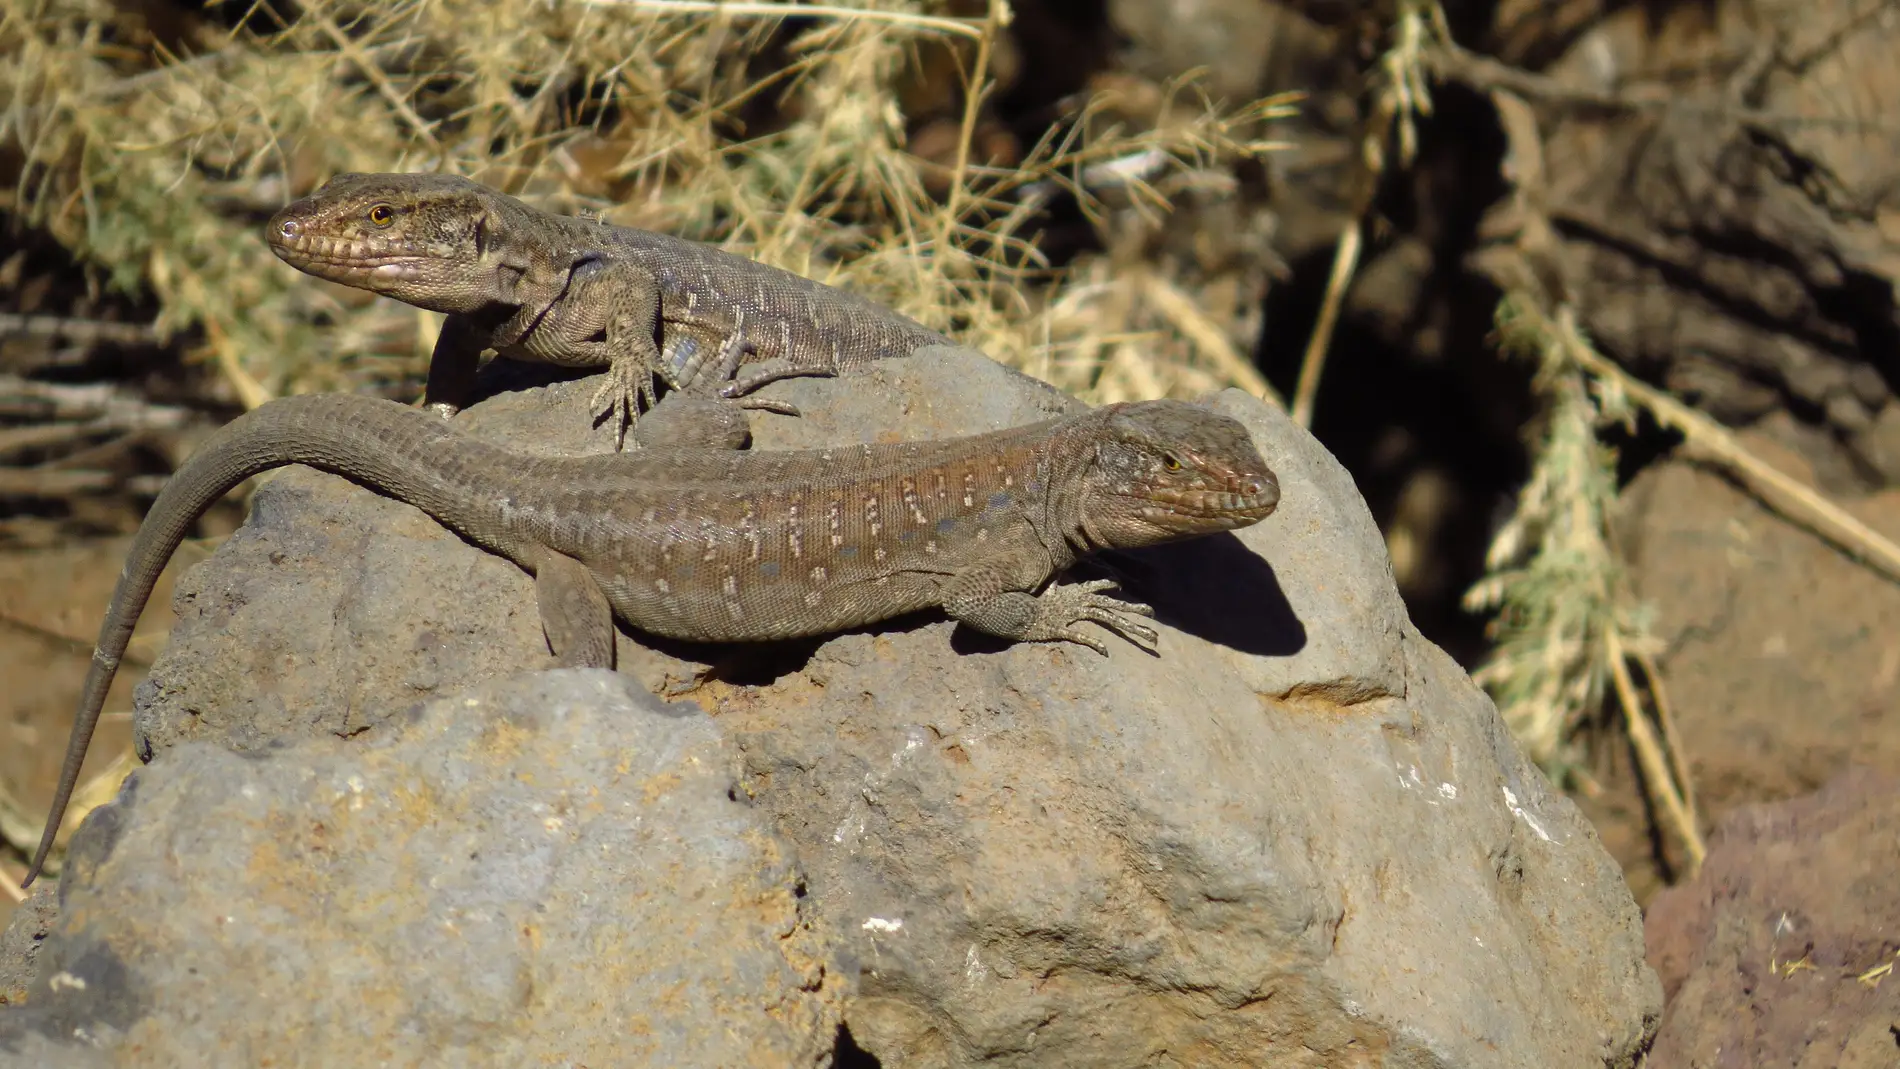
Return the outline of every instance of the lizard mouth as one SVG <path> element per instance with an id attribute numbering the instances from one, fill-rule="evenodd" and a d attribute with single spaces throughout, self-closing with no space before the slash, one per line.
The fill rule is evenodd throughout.
<path id="1" fill-rule="evenodd" d="M 1155 488 L 1146 497 L 1148 518 L 1159 520 L 1189 520 L 1217 528 L 1246 526 L 1271 514 L 1277 507 L 1280 495 L 1277 480 L 1269 474 L 1236 480 L 1231 490 Z"/>
<path id="2" fill-rule="evenodd" d="M 373 287 L 378 282 L 394 283 L 422 278 L 426 258 L 410 254 L 375 250 L 363 244 L 326 240 L 305 239 L 295 244 L 272 241 L 272 249 L 282 260 L 309 274 L 329 281 Z"/>
<path id="3" fill-rule="evenodd" d="M 406 248 L 358 239 L 322 236 L 305 233 L 295 219 L 274 219 L 267 232 L 272 251 L 281 259 L 308 273 L 333 281 L 388 278 L 393 280 L 416 277 L 427 259 Z"/>

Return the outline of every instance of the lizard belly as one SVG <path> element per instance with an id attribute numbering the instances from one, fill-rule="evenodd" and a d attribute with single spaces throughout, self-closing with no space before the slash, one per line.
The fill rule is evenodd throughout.
<path id="1" fill-rule="evenodd" d="M 817 566 L 796 574 L 769 567 L 746 577 L 712 572 L 670 570 L 671 577 L 638 578 L 616 575 L 602 582 L 603 590 L 617 614 L 632 626 L 658 635 L 694 641 L 748 641 L 790 638 L 848 629 L 941 604 L 939 585 L 944 576 L 919 572 L 898 572 L 877 576 L 832 576 L 832 570 Z"/>

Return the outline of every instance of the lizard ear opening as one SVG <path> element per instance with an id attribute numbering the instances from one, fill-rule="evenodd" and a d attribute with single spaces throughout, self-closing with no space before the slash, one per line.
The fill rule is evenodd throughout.
<path id="1" fill-rule="evenodd" d="M 484 255 L 487 247 L 489 238 L 488 229 L 489 222 L 486 213 L 480 213 L 475 219 L 472 236 L 475 253 L 478 258 Z"/>

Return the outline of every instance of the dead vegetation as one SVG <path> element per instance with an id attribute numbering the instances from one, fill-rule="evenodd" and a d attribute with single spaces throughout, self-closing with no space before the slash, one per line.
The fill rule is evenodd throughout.
<path id="1" fill-rule="evenodd" d="M 194 355 L 213 363 L 234 400 L 251 407 L 276 394 L 412 383 L 433 339 L 429 318 L 386 301 L 347 301 L 276 265 L 255 234 L 258 217 L 330 174 L 351 170 L 445 170 L 466 174 L 554 209 L 692 237 L 862 292 L 1065 388 L 1099 400 L 1196 391 L 1236 383 L 1263 390 L 1227 324 L 1210 322 L 1157 278 L 1103 288 L 1085 257 L 1069 288 L 1054 290 L 1032 228 L 1049 199 L 1070 196 L 1090 219 L 1153 217 L 1183 190 L 1221 192 L 1231 162 L 1269 150 L 1272 122 L 1288 105 L 1271 99 L 1221 111 L 1186 84 L 1163 86 L 1151 99 L 1085 99 L 1009 166 L 975 156 L 972 142 L 983 93 L 970 92 L 947 167 L 909 154 L 898 100 L 904 78 L 935 60 L 967 86 L 985 85 L 993 42 L 1009 15 L 1000 1 L 981 19 L 952 19 L 886 11 L 803 8 L 792 21 L 785 6 L 644 2 L 520 5 L 389 2 L 309 5 L 287 26 L 256 8 L 233 33 L 202 27 L 154 69 L 99 42 L 128 29 L 91 5 L 7 2 L 0 51 L 20 60 L 5 96 L 0 136 L 26 152 L 9 208 L 130 287 L 148 287 L 157 300 L 159 333 L 198 332 Z M 1122 351 L 1139 342 L 1139 369 Z"/>

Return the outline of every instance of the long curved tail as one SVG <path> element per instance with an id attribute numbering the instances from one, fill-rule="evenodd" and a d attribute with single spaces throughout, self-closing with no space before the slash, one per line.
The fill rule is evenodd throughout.
<path id="1" fill-rule="evenodd" d="M 137 622 L 166 563 L 198 518 L 225 494 L 249 477 L 288 464 L 305 464 L 338 474 L 422 509 L 463 534 L 479 536 L 483 495 L 469 493 L 459 475 L 472 469 L 485 472 L 491 484 L 496 474 L 513 471 L 512 455 L 453 432 L 441 417 L 377 398 L 349 395 L 307 395 L 274 400 L 236 419 L 213 435 L 165 485 L 136 535 L 101 628 L 43 835 L 21 887 L 30 886 L 42 870 L 69 802 L 107 694 Z"/>

